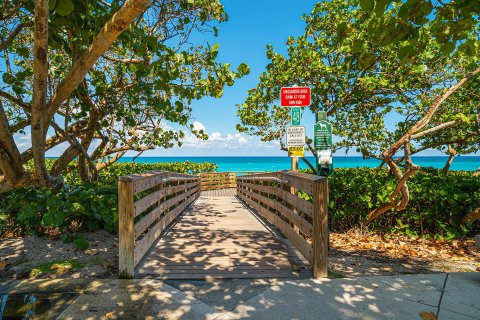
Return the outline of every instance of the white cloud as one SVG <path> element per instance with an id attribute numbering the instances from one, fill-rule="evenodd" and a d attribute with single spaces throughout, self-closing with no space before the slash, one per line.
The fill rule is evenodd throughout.
<path id="1" fill-rule="evenodd" d="M 204 125 L 202 125 L 204 124 L 198 121 L 194 121 L 196 122 L 193 122 L 193 129 L 197 131 L 204 130 L 202 131 L 206 131 L 206 129 Z"/>
<path id="2" fill-rule="evenodd" d="M 213 133 L 209 135 L 209 140 L 214 141 L 221 141 L 222 139 L 222 134 L 220 132 L 216 132 L 217 131 L 213 132 Z"/>
<path id="3" fill-rule="evenodd" d="M 217 131 L 213 131 L 209 136 L 208 140 L 203 140 L 198 138 L 192 134 L 187 134 L 183 141 L 182 147 L 178 149 L 174 148 L 175 149 L 182 152 L 188 150 L 193 154 L 202 153 L 209 153 L 213 152 L 228 155 L 234 153 L 243 153 L 244 150 L 255 148 L 255 149 L 262 148 L 271 149 L 278 148 L 278 146 L 273 144 L 260 142 L 258 139 L 239 133 L 229 133 L 223 134 Z M 207 132 L 205 126 L 200 122 L 197 121 L 193 123 L 194 129 L 199 130 L 201 129 Z"/>
<path id="4" fill-rule="evenodd" d="M 24 152 L 26 150 L 31 147 L 31 135 L 30 133 L 26 133 L 24 134 L 15 134 L 14 137 L 14 141 L 15 141 L 20 152 Z"/>

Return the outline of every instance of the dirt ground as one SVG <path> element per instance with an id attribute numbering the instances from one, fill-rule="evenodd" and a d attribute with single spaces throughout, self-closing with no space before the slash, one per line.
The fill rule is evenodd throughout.
<path id="1" fill-rule="evenodd" d="M 363 234 L 355 232 L 331 233 L 330 238 L 331 248 L 329 256 L 329 267 L 332 277 L 349 277 L 440 272 L 472 271 L 480 271 L 480 253 L 475 247 L 473 240 L 439 242 L 401 237 L 386 238 L 376 234 Z M 0 239 L 0 278 L 113 278 L 117 276 L 118 265 L 117 246 L 118 240 L 116 236 L 105 231 L 82 234 L 91 243 L 87 250 L 79 250 L 72 244 L 66 244 L 60 239 L 52 239 L 33 237 Z M 66 260 L 74 260 L 75 264 L 71 267 L 62 267 L 61 262 Z M 48 271 L 34 275 L 33 269 L 43 269 Z M 46 265 L 53 262 L 59 262 L 58 265 Z"/>
<path id="2" fill-rule="evenodd" d="M 480 271 L 480 252 L 476 247 L 473 239 L 445 241 L 437 241 L 401 236 L 395 236 L 387 237 L 373 233 L 363 234 L 359 232 L 351 231 L 344 233 L 331 233 L 330 240 L 329 265 L 331 270 L 347 277 L 424 273 L 447 272 L 471 272 Z"/>
<path id="3" fill-rule="evenodd" d="M 116 277 L 118 262 L 117 246 L 118 240 L 116 236 L 103 230 L 95 232 L 82 234 L 90 243 L 89 247 L 85 250 L 79 250 L 71 243 L 65 243 L 60 239 L 53 239 L 34 237 L 0 239 L 0 278 L 103 278 Z M 65 267 L 61 262 L 74 259 L 75 262 L 73 267 Z M 35 269 L 49 269 L 48 272 L 35 275 L 32 274 L 32 270 Z M 58 262 L 57 266 L 45 267 L 45 265 L 54 262 Z"/>

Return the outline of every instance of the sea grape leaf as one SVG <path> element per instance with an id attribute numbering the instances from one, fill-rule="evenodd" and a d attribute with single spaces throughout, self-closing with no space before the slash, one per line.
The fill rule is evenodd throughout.
<path id="1" fill-rule="evenodd" d="M 74 8 L 74 3 L 70 0 L 59 0 L 55 8 L 55 12 L 62 16 L 67 16 L 71 14 L 73 12 Z"/>

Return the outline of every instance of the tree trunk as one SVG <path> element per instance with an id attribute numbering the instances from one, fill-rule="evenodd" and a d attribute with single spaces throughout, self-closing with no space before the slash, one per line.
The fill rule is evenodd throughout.
<path id="1" fill-rule="evenodd" d="M 443 169 L 444 172 L 447 173 L 448 173 L 449 170 L 454 159 L 456 155 L 456 153 L 450 153 L 449 157 Z"/>
<path id="2" fill-rule="evenodd" d="M 34 74 L 33 87 L 32 109 L 31 120 L 31 134 L 32 150 L 34 162 L 34 176 L 39 182 L 40 186 L 47 186 L 49 183 L 49 175 L 46 168 L 45 161 L 45 146 L 46 134 L 50 121 L 45 121 L 44 117 L 46 110 L 47 80 L 48 72 L 48 9 L 49 5 L 48 0 L 36 0 L 34 12 L 34 61 L 33 70 Z"/>
<path id="3" fill-rule="evenodd" d="M 375 209 L 368 214 L 367 219 L 367 223 L 369 223 L 384 213 L 392 209 L 404 210 L 408 204 L 409 198 L 409 193 L 407 183 L 408 179 L 416 173 L 420 168 L 412 164 L 410 157 L 410 140 L 424 128 L 427 126 L 433 116 L 443 102 L 454 93 L 466 82 L 475 76 L 480 72 L 480 67 L 468 74 L 436 99 L 432 105 L 427 110 L 423 117 L 418 121 L 399 139 L 389 148 L 382 152 L 383 159 L 388 165 L 395 175 L 397 180 L 397 185 L 395 190 L 390 196 L 390 201 L 381 207 Z M 393 157 L 402 146 L 405 148 L 405 155 L 406 169 L 404 174 L 393 160 Z M 399 195 L 401 195 L 401 201 L 398 200 Z"/>
<path id="4" fill-rule="evenodd" d="M 473 71 L 468 74 L 435 100 L 433 104 L 429 107 L 424 116 L 411 127 L 403 137 L 398 140 L 395 144 L 388 149 L 383 152 L 383 157 L 393 157 L 397 151 L 399 149 L 408 141 L 416 134 L 428 124 L 435 113 L 442 103 L 449 97 L 454 93 L 466 82 L 475 76 L 480 72 L 480 67 Z"/>
<path id="5" fill-rule="evenodd" d="M 1 171 L 5 174 L 12 183 L 15 183 L 19 178 L 25 174 L 24 168 L 23 168 L 21 156 L 13 138 L 13 136 L 5 113 L 1 101 L 0 102 L 0 167 Z"/>
<path id="6" fill-rule="evenodd" d="M 480 207 L 478 208 L 469 214 L 465 217 L 463 218 L 462 222 L 465 223 L 470 223 L 475 221 L 479 219 L 480 219 Z"/>

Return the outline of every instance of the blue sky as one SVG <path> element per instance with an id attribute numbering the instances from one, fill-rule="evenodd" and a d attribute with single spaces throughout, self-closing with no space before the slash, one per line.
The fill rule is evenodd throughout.
<path id="1" fill-rule="evenodd" d="M 238 133 L 235 128 L 238 121 L 235 105 L 242 103 L 245 99 L 248 89 L 255 87 L 259 77 L 268 63 L 265 53 L 267 44 L 271 44 L 277 52 L 286 53 L 286 43 L 288 36 L 297 36 L 303 33 L 305 23 L 301 18 L 302 14 L 310 13 L 317 1 L 311 0 L 294 1 L 290 0 L 262 0 L 258 1 L 248 0 L 222 0 L 229 17 L 228 21 L 218 26 L 219 31 L 218 38 L 211 35 L 196 35 L 192 41 L 201 43 L 220 44 L 219 54 L 217 60 L 223 63 L 230 63 L 233 69 L 241 63 L 247 63 L 250 67 L 250 74 L 237 81 L 233 87 L 226 87 L 222 98 L 218 99 L 208 98 L 192 103 L 193 110 L 192 121 L 198 129 L 204 129 L 210 136 L 209 141 L 201 141 L 191 135 L 187 135 L 183 146 L 170 149 L 156 149 L 145 152 L 142 156 L 286 156 L 286 153 L 279 150 L 278 143 L 262 143 L 258 137 L 253 137 Z M 302 124 L 307 128 L 307 135 L 312 135 L 314 119 L 309 111 L 302 119 Z M 31 138 L 27 135 L 22 137 L 17 136 L 16 139 L 21 149 L 27 148 Z M 67 145 L 63 144 L 47 152 L 47 156 L 57 156 L 61 154 Z M 443 155 L 435 151 L 428 151 L 421 155 Z M 359 155 L 350 150 L 349 155 Z M 136 154 L 132 152 L 125 155 L 131 156 Z"/>
<path id="2" fill-rule="evenodd" d="M 278 52 L 286 52 L 286 42 L 289 35 L 297 36 L 303 33 L 305 23 L 300 19 L 303 14 L 311 12 L 316 1 L 263 0 L 259 1 L 247 0 L 222 0 L 229 18 L 228 22 L 219 25 L 219 37 L 206 36 L 198 40 L 212 44 L 220 42 L 218 61 L 231 64 L 235 68 L 241 63 L 247 63 L 250 67 L 250 74 L 237 81 L 233 87 L 226 87 L 222 98 L 218 99 L 207 98 L 193 103 L 193 117 L 199 127 L 203 125 L 210 136 L 210 141 L 206 142 L 197 141 L 191 137 L 187 139 L 183 147 L 165 150 L 161 149 L 149 151 L 143 154 L 149 156 L 201 156 L 214 155 L 218 156 L 239 155 L 263 156 L 268 155 L 282 155 L 286 156 L 285 152 L 280 151 L 276 143 L 261 143 L 258 138 L 237 134 L 235 127 L 238 122 L 235 105 L 243 102 L 249 89 L 255 87 L 259 77 L 268 63 L 265 53 L 267 44 L 272 44 Z M 306 125 L 307 130 L 312 130 L 313 119 L 303 119 L 302 124 Z"/>

